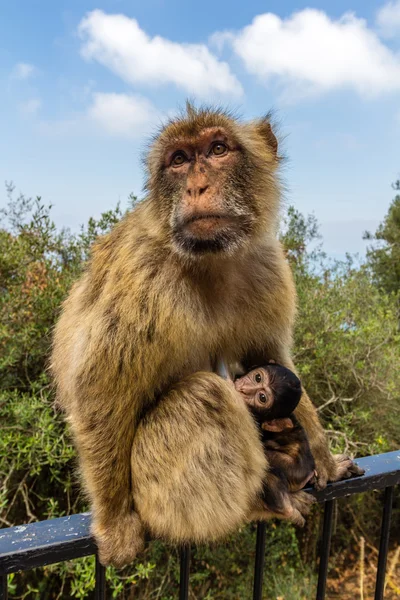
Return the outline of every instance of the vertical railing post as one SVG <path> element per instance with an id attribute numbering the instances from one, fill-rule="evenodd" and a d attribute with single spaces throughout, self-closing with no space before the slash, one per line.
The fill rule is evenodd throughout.
<path id="1" fill-rule="evenodd" d="M 325 502 L 324 515 L 323 530 L 321 546 L 320 559 L 318 575 L 318 579 L 316 600 L 324 600 L 326 591 L 327 575 L 332 532 L 333 511 L 335 504 L 335 500 Z"/>
<path id="2" fill-rule="evenodd" d="M 180 554 L 180 583 L 179 600 L 188 600 L 189 596 L 189 584 L 190 562 L 190 545 L 187 544 L 181 547 Z"/>
<path id="3" fill-rule="evenodd" d="M 0 600 L 7 600 L 8 598 L 8 576 L 6 575 L 0 575 Z"/>
<path id="4" fill-rule="evenodd" d="M 265 552 L 266 532 L 266 522 L 259 522 L 257 526 L 256 545 L 256 551 L 254 571 L 253 598 L 253 600 L 262 600 L 263 575 L 264 567 Z"/>
<path id="5" fill-rule="evenodd" d="M 384 502 L 382 518 L 378 563 L 376 583 L 375 596 L 374 595 L 375 600 L 383 600 L 384 589 L 386 569 L 387 557 L 389 544 L 390 526 L 392 510 L 393 495 L 394 489 L 393 487 L 386 487 L 384 495 Z"/>
<path id="6" fill-rule="evenodd" d="M 101 564 L 96 553 L 95 574 L 95 600 L 106 600 L 106 588 L 105 571 L 105 567 Z"/>

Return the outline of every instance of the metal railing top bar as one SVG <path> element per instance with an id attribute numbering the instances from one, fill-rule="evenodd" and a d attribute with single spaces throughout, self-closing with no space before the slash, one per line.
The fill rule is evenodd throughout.
<path id="1" fill-rule="evenodd" d="M 63 517 L 4 529 L 0 529 L 0 574 L 12 573 L 21 570 L 25 570 L 58 562 L 95 554 L 97 549 L 94 541 L 90 533 L 90 512 Z"/>
<path id="2" fill-rule="evenodd" d="M 83 513 L 70 516 L 3 529 L 0 529 L 0 575 L 33 568 L 85 556 L 96 554 L 96 545 L 90 534 L 90 513 Z M 319 502 L 328 501 L 351 494 L 364 492 L 368 490 L 386 488 L 400 483 L 400 450 L 357 460 L 358 464 L 365 469 L 365 475 L 351 479 L 329 484 L 327 488 L 321 492 L 309 491 L 314 494 Z"/>
<path id="3" fill-rule="evenodd" d="M 312 488 L 305 489 L 315 496 L 318 502 L 324 502 L 336 499 L 342 497 L 375 489 L 381 489 L 393 486 L 400 483 L 400 450 L 391 452 L 362 458 L 356 460 L 357 464 L 365 470 L 365 475 L 330 484 L 321 492 L 317 492 Z"/>

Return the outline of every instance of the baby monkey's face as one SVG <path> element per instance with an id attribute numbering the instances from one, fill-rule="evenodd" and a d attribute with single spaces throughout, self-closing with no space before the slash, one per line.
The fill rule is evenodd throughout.
<path id="1" fill-rule="evenodd" d="M 286 418 L 292 413 L 299 403 L 302 391 L 300 381 L 294 373 L 281 365 L 272 363 L 265 366 L 256 368 L 241 377 L 237 378 L 234 383 L 236 390 L 240 392 L 244 400 L 252 412 L 269 419 L 282 418 Z"/>
<path id="2" fill-rule="evenodd" d="M 245 401 L 248 406 L 259 411 L 266 411 L 270 409 L 274 402 L 274 396 L 270 384 L 270 376 L 268 372 L 265 368 L 261 367 L 248 372 L 246 375 L 245 375 L 235 380 L 234 384 L 237 391 L 241 393 Z"/>

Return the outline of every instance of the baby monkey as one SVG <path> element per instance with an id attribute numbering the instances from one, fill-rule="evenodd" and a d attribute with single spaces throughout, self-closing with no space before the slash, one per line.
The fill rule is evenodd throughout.
<path id="1" fill-rule="evenodd" d="M 295 492 L 302 489 L 306 484 L 313 481 L 316 474 L 314 461 L 305 431 L 299 423 L 293 413 L 299 402 L 302 394 L 301 383 L 297 376 L 290 370 L 278 364 L 271 362 L 264 366 L 255 368 L 244 375 L 236 378 L 233 385 L 243 398 L 261 429 L 264 448 L 272 473 L 276 475 L 289 492 Z M 275 501 L 270 497 L 269 488 L 264 486 L 264 501 L 271 508 Z"/>

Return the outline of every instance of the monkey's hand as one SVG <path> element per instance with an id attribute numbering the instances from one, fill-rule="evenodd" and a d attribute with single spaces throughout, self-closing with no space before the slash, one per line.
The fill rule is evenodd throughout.
<path id="1" fill-rule="evenodd" d="M 132 512 L 112 518 L 104 523 L 94 520 L 91 527 L 91 531 L 95 538 L 98 548 L 99 560 L 104 566 L 111 565 L 120 568 L 132 562 L 138 553 L 142 551 L 144 546 L 144 529 L 138 514 Z"/>

